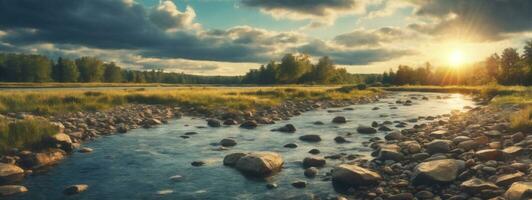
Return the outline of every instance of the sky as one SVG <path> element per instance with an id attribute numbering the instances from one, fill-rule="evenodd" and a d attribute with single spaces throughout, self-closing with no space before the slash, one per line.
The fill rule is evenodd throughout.
<path id="1" fill-rule="evenodd" d="M 337 66 L 346 68 L 350 73 L 381 73 L 402 64 L 416 67 L 428 62 L 436 66 L 456 64 L 459 57 L 461 64 L 478 62 L 490 55 L 509 47 L 521 49 L 525 41 L 532 39 L 532 0 L 526 0 L 74 0 L 0 0 L 0 52 L 41 54 L 52 58 L 63 57 L 73 59 L 83 56 L 93 56 L 108 62 L 117 62 L 121 67 L 140 70 L 159 69 L 169 72 L 180 72 L 202 75 L 242 75 L 250 69 L 255 68 L 272 60 L 279 61 L 285 53 L 306 54 L 315 60 L 322 56 L 330 56 Z"/>

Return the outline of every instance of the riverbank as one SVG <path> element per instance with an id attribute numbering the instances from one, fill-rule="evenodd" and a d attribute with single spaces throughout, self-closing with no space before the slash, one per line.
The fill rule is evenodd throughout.
<path id="1" fill-rule="evenodd" d="M 377 91 L 369 90 L 345 90 L 339 91 L 329 88 L 270 88 L 252 89 L 189 88 L 180 90 L 166 91 L 146 91 L 142 90 L 124 91 L 89 92 L 72 91 L 67 93 L 51 92 L 36 92 L 1 94 L 0 102 L 8 105 L 8 111 L 14 111 L 0 117 L 1 125 L 7 129 L 2 136 L 4 142 L 0 143 L 3 154 L 0 161 L 7 164 L 0 167 L 18 172 L 16 176 L 5 174 L 0 174 L 0 184 L 10 184 L 19 182 L 22 177 L 41 169 L 56 164 L 73 151 L 88 152 L 93 150 L 86 148 L 80 148 L 84 141 L 96 139 L 101 136 L 119 133 L 127 133 L 130 129 L 141 128 L 148 128 L 167 123 L 169 119 L 178 118 L 184 115 L 198 117 L 207 119 L 205 126 L 217 127 L 222 126 L 239 125 L 243 128 L 253 128 L 261 124 L 272 124 L 276 121 L 285 120 L 304 112 L 320 108 L 339 107 L 362 103 L 367 103 L 377 100 L 381 94 Z M 37 125 L 33 122 L 48 120 L 53 122 L 47 126 L 41 123 Z M 14 128 L 17 123 L 27 124 L 21 128 Z M 46 131 L 31 131 L 41 129 Z M 44 108 L 48 112 L 41 112 Z M 52 102 L 59 100 L 58 104 Z"/>

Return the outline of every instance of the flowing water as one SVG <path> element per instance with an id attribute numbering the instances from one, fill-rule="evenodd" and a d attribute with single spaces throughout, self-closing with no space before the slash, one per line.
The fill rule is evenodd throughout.
<path id="1" fill-rule="evenodd" d="M 376 103 L 348 106 L 354 110 L 345 110 L 339 108 L 306 112 L 288 121 L 283 121 L 273 125 L 263 125 L 254 130 L 241 129 L 236 126 L 216 128 L 197 128 L 206 125 L 205 120 L 186 117 L 171 121 L 167 124 L 156 128 L 131 130 L 128 134 L 107 136 L 84 145 L 93 148 L 94 152 L 88 154 L 76 153 L 45 173 L 27 177 L 23 183 L 30 191 L 25 194 L 8 198 L 26 200 L 87 199 L 111 199 L 116 200 L 147 199 L 276 199 L 294 197 L 309 193 L 324 197 L 335 193 L 330 181 L 322 181 L 324 174 L 342 161 L 327 159 L 327 166 L 321 169 L 318 176 L 312 179 L 305 178 L 301 164 L 302 159 L 311 155 L 307 152 L 315 147 L 321 151 L 320 156 L 342 153 L 368 156 L 372 150 L 360 144 L 372 137 L 385 135 L 384 131 L 373 135 L 356 134 L 356 128 L 359 124 L 370 125 L 372 121 L 382 122 L 386 120 L 393 121 L 398 120 L 403 121 L 421 116 L 433 116 L 449 113 L 453 110 L 463 110 L 463 106 L 472 106 L 473 102 L 469 97 L 458 94 L 446 94 L 402 92 L 392 94 Z M 223 166 L 222 161 L 224 156 L 232 152 L 271 151 L 280 153 L 286 162 L 282 171 L 266 180 L 247 178 L 233 168 Z M 88 184 L 89 188 L 86 192 L 71 196 L 62 195 L 62 189 L 71 184 Z M 226 151 L 215 151 L 217 142 L 227 137 L 237 139 L 238 145 Z M 307 143 L 297 139 L 304 134 L 320 134 L 323 140 L 318 143 Z M 269 131 L 287 123 L 293 124 L 297 129 L 297 133 L 282 133 Z M 309 184 L 303 189 L 296 189 L 289 184 L 297 180 L 305 180 Z M 400 99 L 406 100 L 416 96 L 412 106 L 395 105 L 395 100 Z M 330 122 L 334 116 L 345 116 L 349 121 L 345 124 L 334 124 Z M 333 141 L 336 136 L 344 136 L 350 143 L 338 144 Z M 194 168 L 190 163 L 197 160 L 207 161 L 206 165 Z M 199 132 L 188 139 L 178 137 L 189 131 Z M 270 190 L 264 186 L 269 182 L 276 182 L 280 187 Z M 283 148 L 286 143 L 296 143 L 300 146 L 295 149 Z M 179 181 L 172 181 L 168 178 L 180 174 L 183 178 Z M 323 121 L 325 125 L 313 125 L 314 121 Z M 421 100 L 420 95 L 428 96 L 429 100 Z M 330 113 L 326 110 L 340 110 L 341 112 Z M 399 109 L 390 109 L 391 104 Z M 409 123 L 407 127 L 411 127 L 414 123 Z M 371 109 L 380 106 L 379 110 Z"/>

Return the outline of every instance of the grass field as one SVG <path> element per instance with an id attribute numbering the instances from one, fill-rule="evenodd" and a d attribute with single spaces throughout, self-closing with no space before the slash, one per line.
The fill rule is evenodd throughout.
<path id="1" fill-rule="evenodd" d="M 378 90 L 359 90 L 350 88 L 346 91 L 344 90 L 340 91 L 333 87 L 255 87 L 251 88 L 239 87 L 181 87 L 183 88 L 161 89 L 126 89 L 91 91 L 68 90 L 34 91 L 4 91 L 0 93 L 0 113 L 17 112 L 30 112 L 41 115 L 45 115 L 63 112 L 82 111 L 87 110 L 91 111 L 108 109 L 112 107 L 130 103 L 153 104 L 176 105 L 199 106 L 209 108 L 250 109 L 263 106 L 268 106 L 277 105 L 283 101 L 287 100 L 308 99 L 350 99 L 376 93 Z"/>

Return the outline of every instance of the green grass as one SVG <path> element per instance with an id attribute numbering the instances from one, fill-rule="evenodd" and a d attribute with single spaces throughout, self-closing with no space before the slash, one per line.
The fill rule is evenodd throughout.
<path id="1" fill-rule="evenodd" d="M 94 91 L 83 91 L 71 89 L 65 90 L 23 91 L 5 91 L 0 94 L 0 113 L 17 112 L 29 112 L 40 115 L 46 115 L 66 112 L 81 111 L 88 111 L 105 110 L 116 106 L 134 103 L 139 104 L 152 104 L 194 106 L 205 108 L 222 108 L 230 110 L 250 110 L 262 107 L 275 106 L 286 100 L 319 99 L 335 100 L 348 99 L 365 96 L 379 92 L 378 90 L 360 90 L 338 91 L 336 87 L 303 87 L 291 86 L 289 87 L 192 87 L 172 88 L 150 89 L 146 90 L 142 89 L 114 89 Z"/>
<path id="2" fill-rule="evenodd" d="M 13 148 L 26 149 L 30 149 L 39 148 L 42 140 L 46 137 L 58 133 L 58 128 L 49 123 L 49 121 L 42 119 L 32 119 L 18 120 L 14 122 L 9 122 L 5 119 L 0 118 L 0 154 L 5 152 Z"/>

